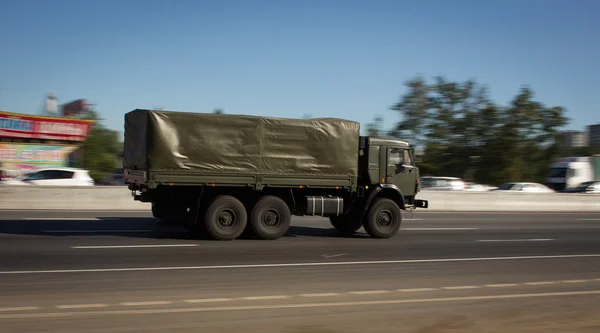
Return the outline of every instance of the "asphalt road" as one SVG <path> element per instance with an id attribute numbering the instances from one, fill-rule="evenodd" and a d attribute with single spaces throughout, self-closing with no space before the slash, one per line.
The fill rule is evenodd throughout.
<path id="1" fill-rule="evenodd" d="M 323 219 L 311 218 L 296 219 L 289 235 L 276 241 L 246 239 L 224 242 L 191 239 L 185 229 L 158 223 L 146 213 L 133 212 L 105 213 L 100 212 L 0 211 L 0 324 L 3 332 L 316 332 L 600 332 L 600 214 L 430 213 L 418 212 L 405 220 L 400 235 L 386 240 L 371 239 L 362 232 L 352 237 L 340 237 Z"/>

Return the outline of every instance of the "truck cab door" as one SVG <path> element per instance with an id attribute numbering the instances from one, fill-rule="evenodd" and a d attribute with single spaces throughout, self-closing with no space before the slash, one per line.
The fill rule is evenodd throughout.
<path id="1" fill-rule="evenodd" d="M 388 147 L 386 151 L 387 152 L 386 165 L 386 176 L 385 183 L 396 185 L 402 192 L 404 196 L 411 196 L 415 195 L 416 185 L 416 181 L 418 176 L 412 156 L 409 149 Z"/>

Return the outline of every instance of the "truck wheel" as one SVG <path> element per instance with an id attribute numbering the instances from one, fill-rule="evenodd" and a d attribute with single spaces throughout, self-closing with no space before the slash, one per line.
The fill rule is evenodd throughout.
<path id="1" fill-rule="evenodd" d="M 329 217 L 331 223 L 334 228 L 340 232 L 345 235 L 351 235 L 353 234 L 362 227 L 362 221 L 354 216 L 350 215 L 345 216 L 333 216 Z"/>
<path id="2" fill-rule="evenodd" d="M 291 213 L 287 204 L 280 198 L 273 196 L 265 196 L 260 198 L 254 206 L 250 218 L 250 223 L 253 234 L 262 239 L 267 240 L 274 240 L 283 236 L 288 230 L 291 224 Z"/>
<path id="3" fill-rule="evenodd" d="M 378 238 L 389 238 L 394 236 L 398 231 L 401 224 L 402 212 L 398 205 L 392 200 L 385 198 L 377 198 L 367 213 L 364 223 L 364 229 L 371 237 Z"/>
<path id="4" fill-rule="evenodd" d="M 218 240 L 232 240 L 240 236 L 247 224 L 247 213 L 243 204 L 237 199 L 231 196 L 226 195 L 222 195 L 216 197 L 208 207 L 205 214 L 204 222 L 206 230 L 211 237 Z"/>

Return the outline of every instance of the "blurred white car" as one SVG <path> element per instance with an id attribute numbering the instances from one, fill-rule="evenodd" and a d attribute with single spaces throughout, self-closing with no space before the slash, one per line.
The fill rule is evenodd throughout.
<path id="1" fill-rule="evenodd" d="M 516 182 L 512 183 L 506 183 L 501 185 L 497 188 L 492 191 L 505 191 L 514 192 L 518 191 L 521 192 L 544 193 L 554 193 L 555 191 L 544 185 L 539 183 L 525 182 Z"/>
<path id="2" fill-rule="evenodd" d="M 83 169 L 63 167 L 64 168 L 41 168 L 14 179 L 3 180 L 0 184 L 5 185 L 24 185 L 47 186 L 94 186 L 94 181 L 90 176 L 88 171 Z"/>
<path id="3" fill-rule="evenodd" d="M 479 184 L 470 182 L 467 182 L 465 191 L 476 191 L 480 192 L 489 191 L 496 188 L 497 187 L 495 187 L 488 185 Z"/>
<path id="4" fill-rule="evenodd" d="M 463 180 L 459 178 L 455 177 L 437 177 L 427 176 L 420 178 L 421 187 L 423 190 L 427 190 L 448 191 L 464 190 L 468 187 Z"/>

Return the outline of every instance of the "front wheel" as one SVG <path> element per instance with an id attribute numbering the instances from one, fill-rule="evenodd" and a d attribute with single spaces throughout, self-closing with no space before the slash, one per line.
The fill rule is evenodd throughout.
<path id="1" fill-rule="evenodd" d="M 204 223 L 206 230 L 211 237 L 218 240 L 231 240 L 235 239 L 241 235 L 245 228 L 247 223 L 247 214 L 245 206 L 240 201 L 234 197 L 226 195 L 222 195 L 216 197 L 208 207 L 205 214 Z"/>
<path id="2" fill-rule="evenodd" d="M 402 216 L 402 212 L 398 205 L 392 200 L 385 198 L 377 198 L 368 212 L 363 225 L 365 230 L 371 237 L 378 238 L 389 238 L 394 236 L 400 228 Z"/>

